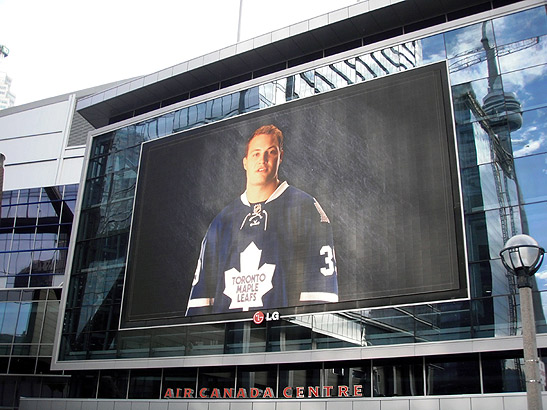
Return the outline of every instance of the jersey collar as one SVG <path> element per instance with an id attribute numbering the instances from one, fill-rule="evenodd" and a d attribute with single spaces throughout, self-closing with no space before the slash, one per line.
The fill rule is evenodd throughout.
<path id="1" fill-rule="evenodd" d="M 266 201 L 265 203 L 268 203 L 278 198 L 289 186 L 289 184 L 285 181 L 284 180 L 277 188 Z M 240 197 L 242 203 L 246 205 L 246 206 L 250 206 L 250 202 L 249 202 L 245 191 Z"/>

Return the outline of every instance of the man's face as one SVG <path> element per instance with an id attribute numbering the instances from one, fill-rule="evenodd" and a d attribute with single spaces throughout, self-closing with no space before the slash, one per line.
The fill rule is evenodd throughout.
<path id="1" fill-rule="evenodd" d="M 250 141 L 248 148 L 247 156 L 243 158 L 243 165 L 246 172 L 248 185 L 266 185 L 277 180 L 278 174 L 278 169 L 283 157 L 283 152 L 280 148 L 277 138 L 273 135 L 263 134 L 259 134 Z"/>

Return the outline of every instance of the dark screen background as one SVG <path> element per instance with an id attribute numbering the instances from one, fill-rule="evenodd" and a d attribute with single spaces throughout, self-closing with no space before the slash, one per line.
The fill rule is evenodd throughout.
<path id="1" fill-rule="evenodd" d="M 284 314 L 346 309 L 406 303 L 416 303 L 467 296 L 461 211 L 448 82 L 445 64 L 441 63 L 359 84 L 230 119 L 143 144 L 126 276 L 122 327 L 150 326 L 201 321 L 250 318 L 253 314 L 245 313 L 188 318 L 184 316 L 202 239 L 212 219 L 245 190 L 245 175 L 242 165 L 246 141 L 260 125 L 275 124 L 285 135 L 284 159 L 280 167 L 280 179 L 307 192 L 319 201 L 332 223 L 338 269 L 339 303 L 326 305 L 298 307 L 280 310 Z"/>

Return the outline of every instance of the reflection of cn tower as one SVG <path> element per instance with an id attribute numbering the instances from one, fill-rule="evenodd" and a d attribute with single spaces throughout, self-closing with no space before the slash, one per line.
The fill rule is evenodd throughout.
<path id="1" fill-rule="evenodd" d="M 521 128 L 523 122 L 521 110 L 521 104 L 515 93 L 509 92 L 503 92 L 498 68 L 496 58 L 496 53 L 495 49 L 491 47 L 487 34 L 487 23 L 485 22 L 482 27 L 482 37 L 481 41 L 486 54 L 488 69 L 488 93 L 483 100 L 483 110 L 488 116 L 488 121 L 494 132 L 499 137 L 503 147 L 511 152 L 510 135 L 510 131 L 515 131 Z"/>

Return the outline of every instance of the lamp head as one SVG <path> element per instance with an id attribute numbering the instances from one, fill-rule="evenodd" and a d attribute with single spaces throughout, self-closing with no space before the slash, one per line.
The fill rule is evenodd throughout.
<path id="1" fill-rule="evenodd" d="M 531 276 L 536 273 L 541 265 L 545 251 L 538 244 L 532 237 L 524 234 L 520 234 L 514 236 L 507 241 L 504 248 L 499 252 L 504 265 L 509 271 L 518 276 Z"/>

